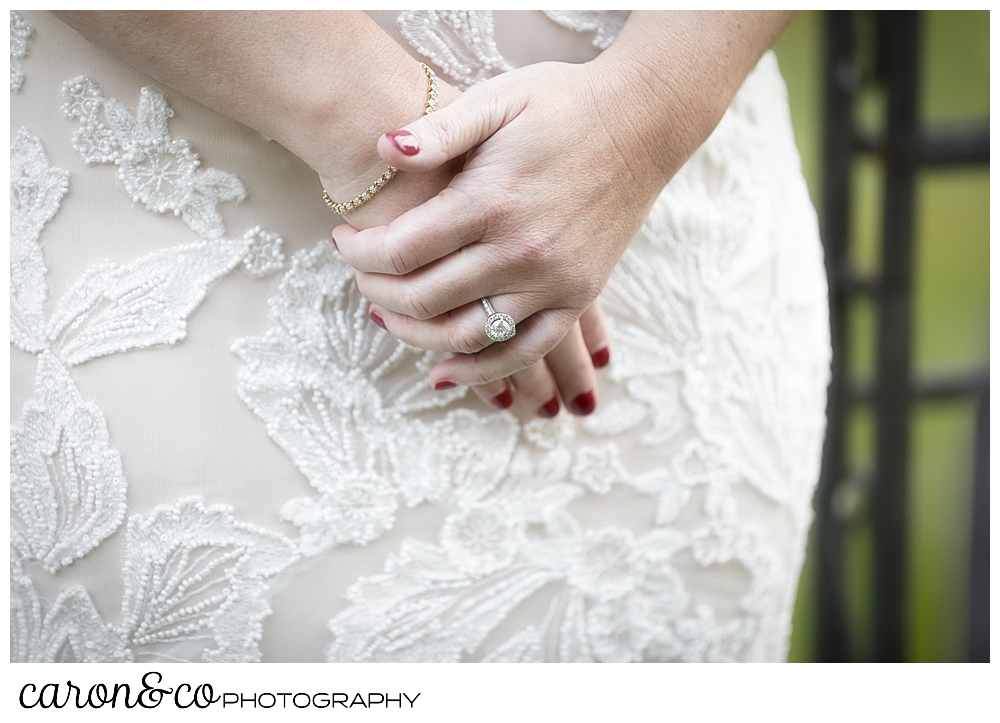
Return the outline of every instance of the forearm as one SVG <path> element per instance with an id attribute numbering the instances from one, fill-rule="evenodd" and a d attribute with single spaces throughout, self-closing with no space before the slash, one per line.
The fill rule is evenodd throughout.
<path id="1" fill-rule="evenodd" d="M 616 120 L 629 128 L 642 163 L 649 159 L 665 183 L 679 167 L 704 141 L 719 122 L 746 76 L 785 26 L 791 14 L 786 12 L 731 12 L 635 11 L 613 45 L 592 63 L 615 80 L 618 91 L 608 95 Z"/>
<path id="2" fill-rule="evenodd" d="M 315 168 L 334 198 L 351 198 L 385 169 L 375 150 L 379 135 L 420 117 L 427 91 L 426 79 L 418 64 L 362 12 L 176 12 L 66 11 L 55 13 L 91 41 L 167 85 L 273 138 Z M 420 202 L 431 190 L 422 188 L 430 179 L 393 179 L 394 203 L 378 197 L 365 207 L 380 208 L 390 217 L 402 209 L 398 202 L 407 197 L 407 206 Z M 441 107 L 458 96 L 458 92 L 442 84 Z"/>

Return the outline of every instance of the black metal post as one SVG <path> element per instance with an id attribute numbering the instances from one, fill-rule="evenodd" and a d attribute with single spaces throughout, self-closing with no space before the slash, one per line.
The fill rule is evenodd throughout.
<path id="1" fill-rule="evenodd" d="M 847 11 L 827 12 L 826 41 L 827 45 L 825 114 L 826 128 L 824 155 L 823 224 L 822 228 L 830 296 L 830 316 L 832 351 L 832 373 L 827 406 L 827 427 L 821 474 L 815 499 L 816 515 L 815 525 L 818 562 L 816 640 L 818 661 L 843 662 L 851 659 L 844 600 L 843 561 L 844 525 L 833 512 L 831 501 L 834 492 L 845 476 L 845 436 L 847 401 L 846 355 L 845 350 L 847 290 L 843 282 L 846 276 L 852 138 L 852 100 L 858 81 L 852 61 L 854 37 L 852 12 Z"/>
<path id="2" fill-rule="evenodd" d="M 878 295 L 879 301 L 876 382 L 874 398 L 876 415 L 876 472 L 870 499 L 874 540 L 874 651 L 877 662 L 903 661 L 907 623 L 906 569 L 907 565 L 907 480 L 911 395 L 910 368 L 910 337 L 914 182 L 917 166 L 917 98 L 919 14 L 914 11 L 884 13 L 878 23 L 883 44 L 887 85 L 887 130 L 885 140 L 885 187 L 882 241 L 882 269 Z"/>
<path id="3" fill-rule="evenodd" d="M 880 661 L 904 660 L 907 625 L 907 491 L 910 414 L 914 405 L 924 400 L 976 396 L 979 401 L 977 428 L 969 613 L 969 660 L 989 661 L 989 371 L 918 380 L 912 379 L 910 359 L 914 206 L 914 183 L 918 168 L 989 165 L 989 127 L 980 122 L 929 131 L 920 129 L 917 98 L 920 18 L 917 12 L 880 12 L 876 14 L 876 77 L 886 88 L 887 116 L 884 133 L 873 136 L 857 132 L 852 123 L 853 99 L 863 79 L 854 64 L 856 12 L 827 12 L 825 171 L 823 233 L 830 293 L 833 359 L 828 411 L 828 429 L 816 502 L 816 526 L 819 563 L 816 604 L 818 660 L 831 661 L 851 660 L 849 628 L 845 612 L 843 554 L 845 525 L 830 504 L 847 475 L 845 441 L 846 415 L 852 404 L 871 403 L 876 415 L 876 469 L 869 493 L 867 516 L 874 533 L 874 655 Z M 857 276 L 848 263 L 851 163 L 857 153 L 872 153 L 884 164 L 885 186 L 880 275 L 872 278 Z M 869 294 L 878 306 L 878 331 L 875 381 L 871 386 L 847 379 L 845 317 L 849 298 L 857 294 Z"/>
<path id="4" fill-rule="evenodd" d="M 990 662 L 989 617 L 989 582 L 990 578 L 989 561 L 989 529 L 990 525 L 989 494 L 989 388 L 987 383 L 980 396 L 977 424 L 975 478 L 973 498 L 970 594 L 969 607 L 969 662 Z"/>

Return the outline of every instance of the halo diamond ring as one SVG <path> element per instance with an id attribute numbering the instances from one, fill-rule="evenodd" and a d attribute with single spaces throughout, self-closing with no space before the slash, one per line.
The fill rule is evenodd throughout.
<path id="1" fill-rule="evenodd" d="M 485 332 L 488 337 L 495 342 L 503 342 L 511 338 L 515 335 L 516 331 L 515 323 L 512 317 L 504 313 L 496 312 L 489 300 L 489 297 L 482 297 L 481 302 L 488 317 L 485 326 Z"/>

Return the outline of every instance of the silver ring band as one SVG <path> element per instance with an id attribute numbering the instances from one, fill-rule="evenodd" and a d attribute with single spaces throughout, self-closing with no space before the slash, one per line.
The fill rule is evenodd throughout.
<path id="1" fill-rule="evenodd" d="M 503 342 L 513 337 L 516 332 L 515 322 L 509 315 L 495 311 L 488 297 L 482 297 L 481 302 L 488 317 L 485 326 L 485 333 L 493 342 Z"/>

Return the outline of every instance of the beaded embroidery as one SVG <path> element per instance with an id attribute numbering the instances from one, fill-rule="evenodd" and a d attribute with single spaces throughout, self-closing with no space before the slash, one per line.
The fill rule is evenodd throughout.
<path id="1" fill-rule="evenodd" d="M 62 111 L 67 118 L 79 121 L 81 126 L 74 134 L 74 146 L 86 163 L 114 163 L 118 168 L 118 176 L 125 190 L 134 201 L 157 213 L 172 213 L 180 217 L 197 233 L 205 238 L 217 238 L 224 233 L 223 222 L 216 208 L 219 202 L 244 200 L 246 194 L 242 184 L 234 175 L 212 168 L 200 170 L 200 159 L 186 140 L 172 138 L 168 131 L 168 119 L 174 115 L 161 95 L 143 87 L 135 114 L 117 100 L 105 98 L 92 79 L 81 76 L 64 83 Z"/>
<path id="2" fill-rule="evenodd" d="M 22 70 L 22 61 L 26 56 L 28 48 L 28 41 L 31 37 L 34 29 L 18 12 L 11 10 L 10 15 L 10 92 L 20 92 L 24 81 L 24 74 Z"/>

